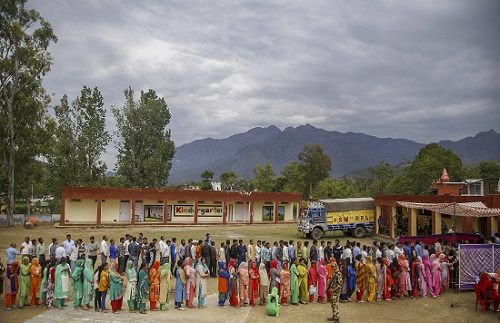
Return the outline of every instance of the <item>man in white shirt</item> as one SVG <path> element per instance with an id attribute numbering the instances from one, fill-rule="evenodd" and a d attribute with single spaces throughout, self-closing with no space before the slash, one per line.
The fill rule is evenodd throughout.
<path id="1" fill-rule="evenodd" d="M 67 255 L 70 255 L 71 253 L 71 247 L 75 245 L 74 241 L 71 238 L 71 234 L 67 234 L 67 238 L 62 244 L 65 250 Z M 71 268 L 73 268 L 72 266 Z"/>
<path id="2" fill-rule="evenodd" d="M 394 247 L 395 249 L 394 245 L 390 244 L 386 252 L 386 256 L 389 262 L 392 263 L 394 258 L 395 258 L 395 254 Z"/>
<path id="3" fill-rule="evenodd" d="M 261 258 L 261 242 L 262 241 L 258 240 L 256 246 L 255 245 L 256 258 L 257 268 L 260 264 Z"/>
<path id="4" fill-rule="evenodd" d="M 324 250 L 325 246 L 325 241 L 322 240 L 320 243 L 320 247 L 318 249 L 318 254 L 319 260 L 323 260 L 324 262 L 325 258 Z"/>
<path id="5" fill-rule="evenodd" d="M 102 240 L 100 248 L 101 254 L 101 264 L 107 262 L 107 258 L 109 255 L 109 247 L 107 243 L 108 238 L 107 236 L 103 236 L 103 240 Z"/>
<path id="6" fill-rule="evenodd" d="M 165 242 L 164 249 L 160 251 L 161 253 L 161 258 L 164 264 L 165 263 L 171 263 L 171 266 L 173 266 L 176 264 L 172 264 L 171 261 L 170 240 L 168 240 Z"/>
<path id="7" fill-rule="evenodd" d="M 191 252 L 192 262 L 194 265 L 196 262 L 196 253 L 197 245 L 197 241 L 193 240 L 191 248 Z"/>
<path id="8" fill-rule="evenodd" d="M 130 254 L 128 248 L 129 244 L 132 242 L 132 238 L 131 235 L 127 234 L 126 233 L 124 244 L 123 242 L 124 248 L 124 258 L 125 264 L 127 264 Z"/>
<path id="9" fill-rule="evenodd" d="M 223 242 L 222 241 L 221 246 L 219 250 L 219 260 L 217 261 L 222 262 L 225 264 L 226 262 L 225 246 L 225 243 Z"/>
<path id="10" fill-rule="evenodd" d="M 70 267 L 73 271 L 74 270 L 76 266 L 76 262 L 78 258 L 78 246 L 76 245 L 72 245 L 70 248 L 69 258 L 70 262 Z"/>
<path id="11" fill-rule="evenodd" d="M 395 257 L 396 259 L 400 256 L 399 255 L 404 253 L 403 248 L 402 250 L 402 246 L 403 244 L 399 242 L 398 242 L 396 246 L 394 248 Z"/>
<path id="12" fill-rule="evenodd" d="M 342 255 L 342 260 L 349 259 L 352 265 L 353 262 L 352 261 L 352 255 L 351 246 L 348 244 L 347 244 L 344 249 Z"/>
<path id="13" fill-rule="evenodd" d="M 161 259 L 160 257 L 160 261 L 161 265 L 165 264 L 167 262 L 164 256 L 165 252 L 165 249 L 168 248 L 167 243 L 166 245 L 165 237 L 161 235 L 159 244 Z"/>
<path id="14" fill-rule="evenodd" d="M 58 245 L 55 251 L 55 257 L 58 262 L 60 262 L 61 258 L 66 257 L 67 257 L 67 255 L 65 249 L 62 245 Z"/>
<path id="15" fill-rule="evenodd" d="M 247 256 L 248 262 L 253 261 L 255 261 L 256 253 L 255 249 L 253 245 L 253 239 L 250 239 L 249 244 L 247 246 Z"/>
<path id="16" fill-rule="evenodd" d="M 283 248 L 283 254 L 282 258 L 283 262 L 285 261 L 289 262 L 290 261 L 289 256 L 288 247 L 288 243 L 289 242 L 285 241 L 284 242 L 282 250 Z"/>
<path id="17" fill-rule="evenodd" d="M 28 257 L 31 263 L 31 258 L 32 260 L 31 254 L 32 242 L 31 242 L 29 237 L 25 237 L 25 239 L 23 243 L 21 245 L 21 251 L 22 255 L 21 259 L 25 258 L 23 257 Z"/>

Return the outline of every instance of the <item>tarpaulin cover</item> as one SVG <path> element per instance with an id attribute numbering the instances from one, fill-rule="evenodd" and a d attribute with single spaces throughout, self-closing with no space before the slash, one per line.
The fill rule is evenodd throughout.
<path id="1" fill-rule="evenodd" d="M 397 241 L 402 243 L 409 242 L 414 242 L 417 240 L 426 244 L 433 244 L 440 239 L 444 241 L 448 241 L 449 243 L 453 243 L 453 233 L 449 233 L 445 234 L 434 235 L 420 236 L 402 236 L 398 237 Z M 469 242 L 476 243 L 482 236 L 475 234 L 470 234 L 456 233 L 456 242 L 468 240 Z"/>
<path id="2" fill-rule="evenodd" d="M 375 209 L 375 204 L 373 198 L 348 198 L 346 199 L 328 199 L 320 200 L 325 206 L 327 212 L 345 212 L 355 210 L 366 210 Z"/>
<path id="3" fill-rule="evenodd" d="M 415 209 L 422 209 L 426 210 L 439 212 L 445 214 L 469 217 L 487 217 L 500 216 L 500 208 L 489 208 L 481 202 L 453 203 L 422 203 L 414 202 L 396 201 L 397 205 L 408 208 Z"/>
<path id="4" fill-rule="evenodd" d="M 476 278 L 481 272 L 496 273 L 500 268 L 500 245 L 496 244 L 461 244 L 458 249 L 459 255 L 459 289 L 472 289 L 476 282 Z"/>

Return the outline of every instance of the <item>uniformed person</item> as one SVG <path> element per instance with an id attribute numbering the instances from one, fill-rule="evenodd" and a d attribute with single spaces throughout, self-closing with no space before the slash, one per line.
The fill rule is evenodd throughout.
<path id="1" fill-rule="evenodd" d="M 327 319 L 328 321 L 332 321 L 336 323 L 340 323 L 339 316 L 339 310 L 338 306 L 342 285 L 342 274 L 340 271 L 336 262 L 331 263 L 333 273 L 332 274 L 332 278 L 330 281 L 328 288 L 332 295 L 332 300 L 331 305 L 333 316 Z"/>

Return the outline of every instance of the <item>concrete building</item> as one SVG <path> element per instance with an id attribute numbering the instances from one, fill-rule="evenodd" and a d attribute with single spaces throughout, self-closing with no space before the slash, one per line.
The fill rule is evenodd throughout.
<path id="1" fill-rule="evenodd" d="M 117 188 L 79 187 L 63 187 L 61 201 L 61 212 L 60 225 L 64 226 L 93 225 L 154 225 L 187 224 L 274 223 L 295 221 L 301 199 L 301 193 L 261 192 L 237 192 L 215 191 Z"/>

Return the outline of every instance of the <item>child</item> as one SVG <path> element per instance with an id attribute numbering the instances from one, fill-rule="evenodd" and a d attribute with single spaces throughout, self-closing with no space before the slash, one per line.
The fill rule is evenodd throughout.
<path id="1" fill-rule="evenodd" d="M 223 263 L 222 261 L 218 263 L 219 270 L 218 275 L 218 283 L 219 299 L 218 306 L 222 308 L 225 308 L 225 302 L 227 298 L 228 287 L 230 274 L 229 273 L 224 267 L 224 261 Z"/>

